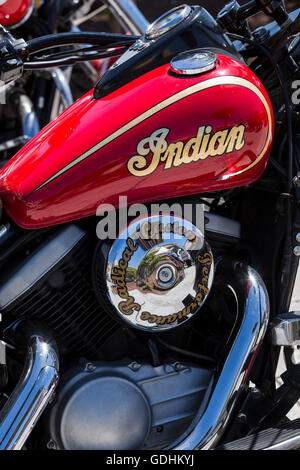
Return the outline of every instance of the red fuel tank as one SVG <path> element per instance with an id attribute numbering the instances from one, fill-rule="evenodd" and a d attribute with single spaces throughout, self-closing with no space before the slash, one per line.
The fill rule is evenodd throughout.
<path id="1" fill-rule="evenodd" d="M 34 0 L 0 0 L 0 24 L 6 27 L 17 27 L 28 19 L 32 12 L 34 7 Z"/>
<path id="2" fill-rule="evenodd" d="M 14 221 L 23 228 L 32 229 L 48 226 L 94 215 L 99 205 L 105 203 L 118 207 L 119 196 L 127 196 L 129 204 L 155 201 L 246 185 L 259 178 L 265 168 L 273 140 L 274 122 L 270 101 L 261 82 L 245 65 L 227 56 L 219 55 L 217 66 L 213 71 L 197 76 L 178 76 L 170 72 L 169 64 L 157 68 L 132 81 L 105 97 L 95 100 L 92 91 L 76 102 L 28 143 L 0 172 L 0 193 L 4 207 Z"/>

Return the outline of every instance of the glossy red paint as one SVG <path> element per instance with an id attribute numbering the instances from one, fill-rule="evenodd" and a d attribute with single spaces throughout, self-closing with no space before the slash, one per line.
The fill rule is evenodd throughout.
<path id="1" fill-rule="evenodd" d="M 228 57 L 219 56 L 217 69 L 200 76 L 180 77 L 170 73 L 169 64 L 159 67 L 100 100 L 92 100 L 92 91 L 76 102 L 28 143 L 0 172 L 0 192 L 4 208 L 14 221 L 23 228 L 34 229 L 95 215 L 99 204 L 111 204 L 118 208 L 120 194 L 128 197 L 128 204 L 155 201 L 246 185 L 260 177 L 265 168 L 273 139 L 273 115 L 267 94 L 257 77 L 244 65 Z M 138 153 L 137 146 L 140 141 L 151 136 L 154 131 L 162 128 L 169 129 L 163 151 L 170 143 L 185 142 L 197 135 L 200 126 L 209 126 L 213 128 L 211 135 L 218 131 L 245 125 L 243 148 L 225 154 L 166 168 L 166 162 L 163 157 L 155 170 L 147 176 L 133 176 L 128 169 L 128 161 Z M 75 160 L 100 142 L 101 147 L 81 161 Z M 148 166 L 153 157 L 151 152 L 144 159 Z M 190 94 L 196 87 L 205 89 Z M 145 144 L 145 153 L 150 152 Z"/>
<path id="2" fill-rule="evenodd" d="M 29 16 L 33 9 L 34 4 L 34 0 L 0 0 L 0 24 L 7 27 L 17 26 L 25 20 Z"/>

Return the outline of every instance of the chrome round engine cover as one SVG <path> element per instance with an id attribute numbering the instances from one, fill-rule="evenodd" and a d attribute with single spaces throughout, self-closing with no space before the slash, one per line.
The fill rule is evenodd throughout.
<path id="1" fill-rule="evenodd" d="M 109 252 L 106 273 L 106 280 L 110 300 L 116 311 L 121 318 L 135 328 L 150 331 L 158 331 L 173 328 L 190 319 L 200 308 L 206 299 L 211 287 L 213 278 L 213 257 L 210 249 L 201 231 L 190 222 L 179 217 L 166 215 L 155 215 L 134 220 L 119 236 L 113 244 Z"/>

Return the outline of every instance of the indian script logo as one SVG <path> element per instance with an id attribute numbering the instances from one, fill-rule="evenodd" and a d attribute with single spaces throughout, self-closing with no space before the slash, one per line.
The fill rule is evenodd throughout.
<path id="1" fill-rule="evenodd" d="M 183 164 L 188 164 L 209 158 L 219 156 L 241 150 L 245 144 L 244 134 L 245 132 L 245 125 L 239 125 L 213 133 L 213 127 L 208 125 L 199 127 L 196 137 L 189 139 L 186 143 L 180 141 L 169 144 L 166 139 L 171 129 L 168 128 L 161 128 L 154 131 L 151 136 L 143 139 L 137 144 L 137 155 L 133 156 L 128 160 L 127 165 L 128 171 L 133 175 L 139 177 L 147 176 L 153 173 L 157 168 L 160 162 L 164 162 L 164 171 L 174 167 L 178 167 Z"/>

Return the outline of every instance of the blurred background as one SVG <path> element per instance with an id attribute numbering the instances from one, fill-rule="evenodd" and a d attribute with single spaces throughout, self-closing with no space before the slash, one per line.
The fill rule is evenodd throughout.
<path id="1" fill-rule="evenodd" d="M 217 14 L 230 0 L 203 0 L 199 1 L 191 0 L 135 0 L 136 4 L 150 22 L 154 21 L 159 16 L 170 9 L 185 3 L 191 5 L 200 5 L 205 8 L 215 17 Z M 265 15 L 261 13 L 251 18 L 249 23 L 252 29 L 265 24 L 270 20 Z M 300 7 L 300 0 L 289 0 L 285 2 L 287 10 L 290 11 Z M 105 14 L 94 18 L 93 20 L 99 27 L 99 22 L 104 24 L 102 25 L 106 28 L 105 24 L 109 20 Z M 240 5 L 247 3 L 248 0 L 239 0 Z"/>

